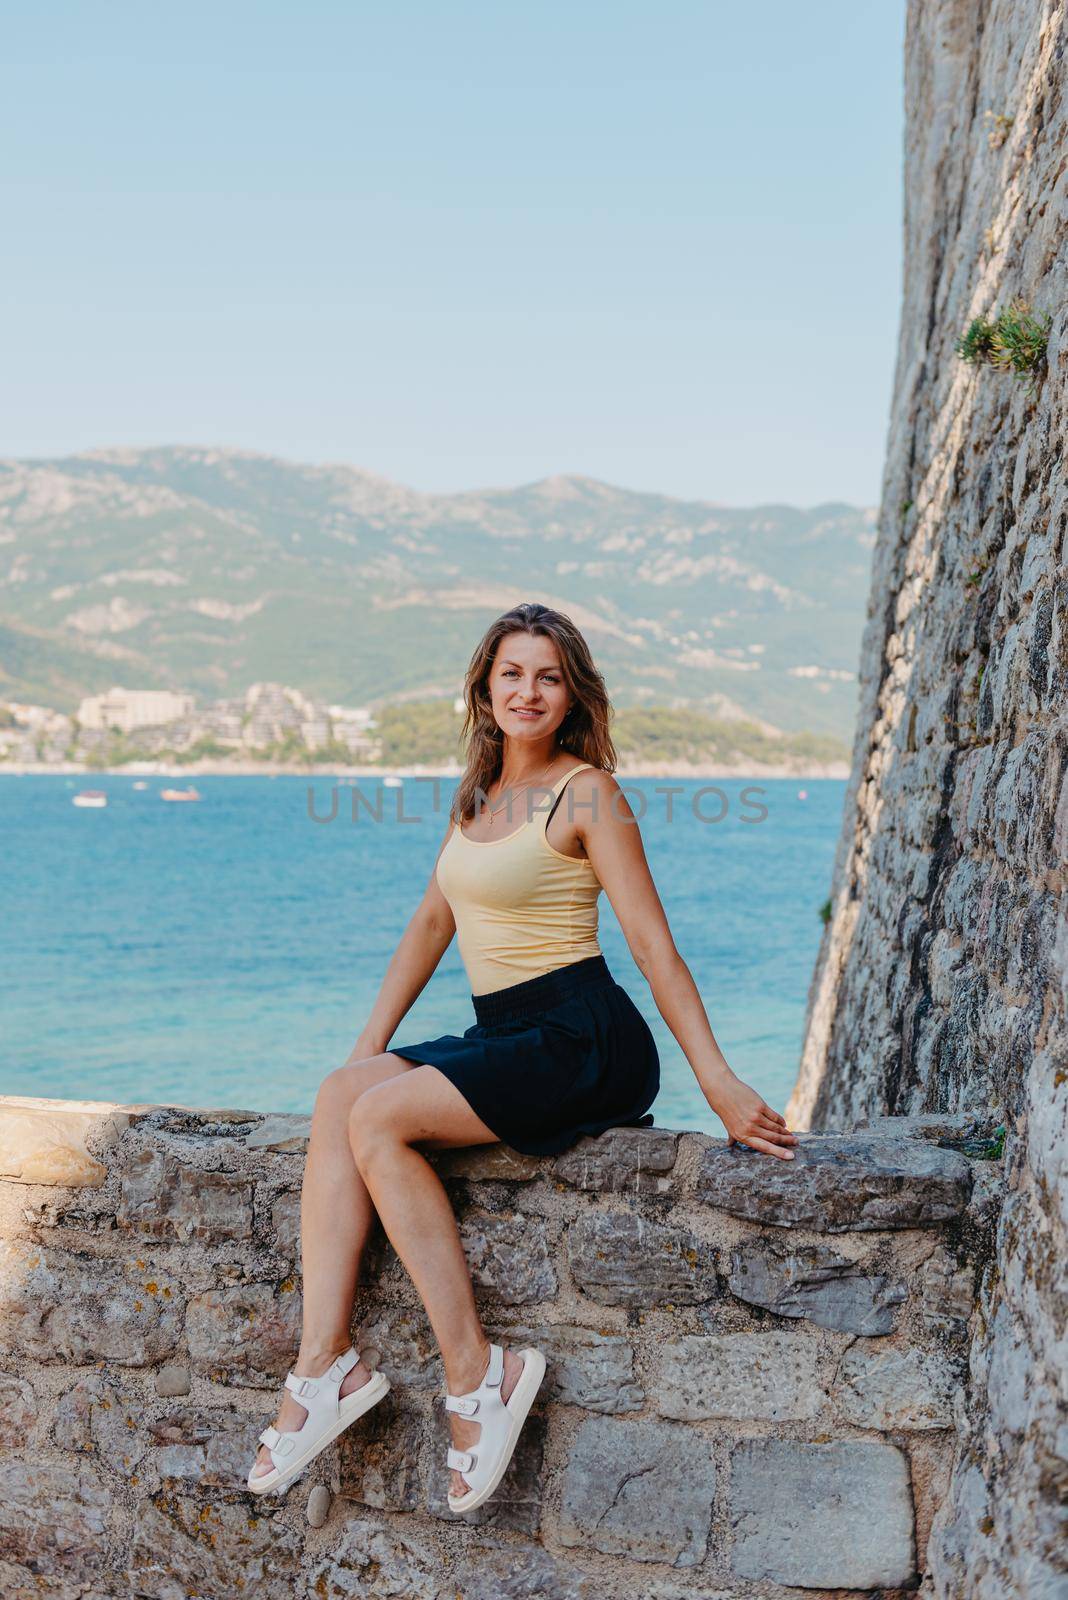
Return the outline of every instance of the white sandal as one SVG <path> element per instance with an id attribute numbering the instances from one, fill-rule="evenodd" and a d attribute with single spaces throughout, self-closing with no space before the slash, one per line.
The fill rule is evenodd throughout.
<path id="1" fill-rule="evenodd" d="M 469 1485 L 469 1491 L 460 1496 L 448 1493 L 448 1505 L 453 1512 L 462 1513 L 478 1507 L 494 1493 L 510 1462 L 524 1422 L 545 1374 L 545 1358 L 539 1350 L 530 1346 L 518 1352 L 523 1359 L 523 1370 L 507 1401 L 500 1399 L 504 1368 L 504 1353 L 500 1345 L 491 1342 L 488 1369 L 478 1388 L 468 1394 L 456 1396 L 446 1392 L 445 1409 L 469 1417 L 477 1415 L 481 1430 L 477 1444 L 466 1450 L 449 1447 L 447 1454 L 448 1467 L 461 1471 Z"/>
<path id="2" fill-rule="evenodd" d="M 355 1347 L 351 1346 L 337 1357 L 324 1374 L 314 1378 L 289 1373 L 283 1382 L 308 1412 L 303 1423 L 296 1431 L 281 1431 L 272 1425 L 259 1434 L 259 1441 L 267 1446 L 274 1470 L 257 1474 L 254 1461 L 247 1480 L 248 1489 L 258 1494 L 281 1488 L 291 1482 L 308 1463 L 353 1422 L 381 1399 L 390 1389 L 389 1379 L 376 1370 L 365 1383 L 343 1397 L 339 1393 L 345 1378 L 361 1358 Z"/>

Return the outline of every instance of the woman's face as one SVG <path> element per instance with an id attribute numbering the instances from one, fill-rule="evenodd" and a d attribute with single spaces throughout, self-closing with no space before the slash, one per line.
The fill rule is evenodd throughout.
<path id="1" fill-rule="evenodd" d="M 562 673 L 556 645 L 550 638 L 519 632 L 506 635 L 500 641 L 488 680 L 494 718 L 507 736 L 518 741 L 541 741 L 555 734 L 572 704 L 573 698 Z"/>

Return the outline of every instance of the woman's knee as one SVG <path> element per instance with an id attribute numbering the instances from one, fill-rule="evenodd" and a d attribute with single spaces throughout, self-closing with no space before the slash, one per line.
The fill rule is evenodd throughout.
<path id="1" fill-rule="evenodd" d="M 381 1149 L 384 1141 L 388 1138 L 389 1122 L 387 1109 L 382 1103 L 383 1097 L 368 1092 L 352 1103 L 348 1113 L 348 1139 L 357 1168 L 362 1170 L 376 1149 Z"/>
<path id="2" fill-rule="evenodd" d="M 382 1080 L 385 1073 L 385 1057 L 379 1056 L 362 1061 L 347 1064 L 330 1072 L 321 1080 L 316 1096 L 316 1108 L 321 1106 L 333 1114 L 341 1113 L 346 1114 L 358 1098 Z"/>

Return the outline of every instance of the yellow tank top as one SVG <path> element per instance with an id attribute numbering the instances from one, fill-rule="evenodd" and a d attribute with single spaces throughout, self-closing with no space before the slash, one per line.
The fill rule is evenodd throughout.
<path id="1" fill-rule="evenodd" d="M 552 798 L 531 805 L 532 816 L 499 840 L 473 841 L 455 823 L 437 862 L 436 879 L 455 919 L 459 949 L 474 995 L 508 987 L 601 952 L 597 935 L 598 920 L 597 901 L 602 887 L 588 858 L 572 858 L 555 849 L 544 836 L 551 809 L 568 778 L 592 763 L 582 762 L 563 774 L 551 788 Z M 525 814 L 532 795 L 527 793 L 517 806 Z"/>

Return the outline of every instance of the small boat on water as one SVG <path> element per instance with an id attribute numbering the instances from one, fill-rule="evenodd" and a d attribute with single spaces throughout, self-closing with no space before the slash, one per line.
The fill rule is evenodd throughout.
<path id="1" fill-rule="evenodd" d="M 106 807 L 108 802 L 106 791 L 94 789 L 86 789 L 79 792 L 72 797 L 72 804 L 78 807 L 89 808 L 97 808 Z"/>
<path id="2" fill-rule="evenodd" d="M 195 787 L 191 786 L 185 789 L 164 788 L 160 793 L 160 798 L 165 801 L 199 801 L 202 797 Z"/>
<path id="3" fill-rule="evenodd" d="M 146 781 L 142 780 L 139 780 L 134 782 L 132 786 L 134 790 L 144 791 L 148 786 Z"/>
<path id="4" fill-rule="evenodd" d="M 388 776 L 383 779 L 383 785 L 386 787 L 403 787 L 403 779 L 395 776 Z"/>

